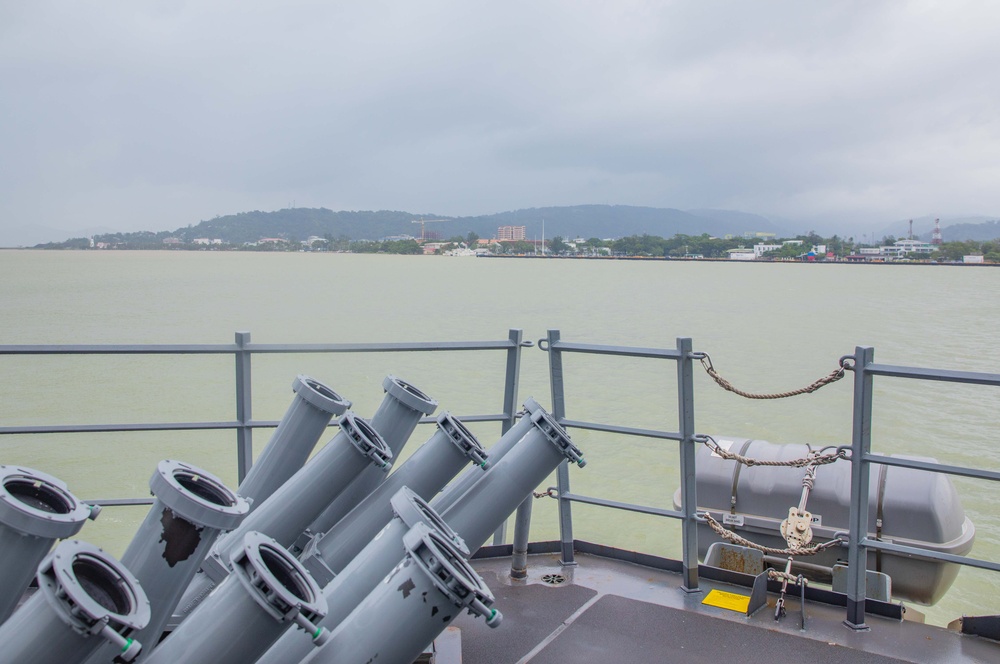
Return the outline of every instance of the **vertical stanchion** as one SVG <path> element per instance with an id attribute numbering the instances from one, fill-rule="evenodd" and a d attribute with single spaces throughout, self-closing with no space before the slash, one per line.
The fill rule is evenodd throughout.
<path id="1" fill-rule="evenodd" d="M 677 361 L 678 401 L 678 421 L 680 438 L 681 492 L 681 510 L 684 515 L 682 526 L 682 543 L 683 591 L 692 593 L 699 592 L 697 528 L 696 512 L 697 508 L 695 456 L 696 458 L 694 410 L 692 344 L 691 338 L 677 338 L 676 347 L 680 356 Z"/>
<path id="2" fill-rule="evenodd" d="M 557 475 L 558 503 L 561 550 L 561 564 L 566 565 L 575 565 L 573 545 L 572 515 L 570 501 L 562 497 L 570 492 L 568 465 L 567 461 L 562 461 L 557 468 Z M 561 351 L 557 348 L 560 337 L 560 330 L 549 330 L 547 337 L 547 347 L 549 358 L 550 380 L 553 414 L 556 421 L 561 423 L 565 417 L 565 397 Z"/>
<path id="3" fill-rule="evenodd" d="M 501 435 L 506 434 L 516 422 L 516 407 L 519 382 L 521 355 L 521 347 L 523 340 L 523 330 L 517 329 L 509 329 L 509 339 L 513 345 L 507 352 L 504 392 L 504 402 L 503 411 L 505 418 L 502 424 Z M 507 522 L 505 519 L 494 533 L 493 545 L 503 544 L 506 538 L 506 528 Z"/>
<path id="4" fill-rule="evenodd" d="M 252 438 L 252 428 L 248 425 L 252 418 L 252 403 L 251 352 L 246 349 L 250 342 L 250 332 L 236 332 L 235 341 L 238 349 L 235 354 L 236 417 L 238 423 L 237 434 L 237 446 L 238 480 L 241 484 L 249 472 L 253 461 Z"/>
<path id="5" fill-rule="evenodd" d="M 844 624 L 857 631 L 865 631 L 869 629 L 865 622 L 865 614 L 867 551 L 864 542 L 868 534 L 870 465 L 865 459 L 871 448 L 871 426 L 873 377 L 868 371 L 868 366 L 873 363 L 874 349 L 870 347 L 856 347 L 854 359 L 854 391 L 851 472 L 851 495 L 849 525 L 847 600 L 847 615 Z"/>

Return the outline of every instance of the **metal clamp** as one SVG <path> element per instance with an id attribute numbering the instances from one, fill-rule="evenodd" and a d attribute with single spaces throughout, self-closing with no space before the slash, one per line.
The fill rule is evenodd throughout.
<path id="1" fill-rule="evenodd" d="M 570 461 L 577 464 L 581 468 L 587 465 L 581 450 L 574 445 L 565 429 L 547 412 L 541 409 L 531 414 L 532 421 L 535 425 L 562 454 Z"/>

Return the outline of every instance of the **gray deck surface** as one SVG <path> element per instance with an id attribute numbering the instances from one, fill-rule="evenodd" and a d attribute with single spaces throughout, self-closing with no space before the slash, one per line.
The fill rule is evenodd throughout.
<path id="1" fill-rule="evenodd" d="M 503 623 L 495 630 L 465 614 L 453 624 L 461 631 L 462 664 L 482 664 L 614 662 L 624 664 L 655 662 L 764 662 L 773 663 L 830 662 L 836 664 L 891 664 L 897 662 L 1000 663 L 1000 643 L 963 635 L 940 628 L 870 616 L 866 621 L 872 631 L 857 633 L 843 625 L 844 609 L 809 603 L 807 631 L 799 630 L 797 597 L 788 599 L 788 615 L 780 623 L 773 620 L 774 596 L 769 596 L 769 605 L 748 619 L 743 614 L 701 604 L 704 594 L 713 587 L 749 595 L 748 589 L 702 581 L 703 593 L 689 594 L 680 590 L 680 575 L 603 557 L 577 554 L 578 567 L 561 567 L 555 555 L 530 556 L 528 580 L 515 582 L 508 577 L 509 559 L 473 560 L 473 565 L 494 592 L 497 607 L 504 615 Z M 544 575 L 561 574 L 566 581 L 553 586 L 542 581 Z"/>

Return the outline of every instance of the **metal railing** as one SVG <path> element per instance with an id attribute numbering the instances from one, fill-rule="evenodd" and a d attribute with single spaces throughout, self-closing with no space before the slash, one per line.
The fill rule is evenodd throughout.
<path id="1" fill-rule="evenodd" d="M 503 409 L 501 413 L 463 415 L 461 419 L 466 422 L 502 422 L 502 434 L 515 423 L 517 415 L 517 397 L 522 349 L 534 344 L 524 341 L 522 329 L 510 329 L 506 340 L 490 341 L 332 344 L 253 344 L 249 332 L 235 332 L 235 344 L 141 345 L 0 345 L 0 356 L 115 355 L 232 355 L 235 362 L 235 420 L 213 421 L 107 424 L 77 424 L 6 426 L 0 427 L 0 435 L 117 432 L 231 430 L 236 432 L 237 473 L 240 482 L 249 471 L 253 457 L 253 430 L 278 427 L 279 421 L 257 420 L 253 419 L 252 378 L 252 361 L 254 356 L 270 354 L 425 352 L 443 352 L 501 350 L 507 352 L 503 390 Z M 153 502 L 148 498 L 102 499 L 87 500 L 103 506 L 145 505 Z M 434 422 L 433 418 L 425 418 L 424 422 Z"/>
<path id="2" fill-rule="evenodd" d="M 1000 374 L 929 369 L 876 364 L 872 347 L 856 347 L 853 368 L 855 381 L 853 410 L 851 503 L 849 522 L 847 602 L 847 625 L 858 630 L 865 629 L 866 576 L 863 572 L 868 550 L 884 551 L 1000 572 L 1000 564 L 993 562 L 897 544 L 868 537 L 869 482 L 871 463 L 943 473 L 1000 482 L 1000 472 L 886 456 L 871 453 L 872 412 L 874 376 L 884 376 L 911 379 L 994 386 L 1000 386 Z"/>
<path id="3" fill-rule="evenodd" d="M 563 342 L 559 330 L 549 330 L 546 339 L 539 342 L 539 348 L 548 353 L 553 415 L 565 427 L 677 441 L 679 445 L 681 485 L 681 509 L 678 511 L 571 493 L 567 462 L 560 464 L 557 473 L 557 484 L 559 508 L 560 542 L 563 563 L 572 564 L 574 559 L 571 504 L 576 502 L 682 520 L 682 547 L 683 589 L 692 592 L 698 591 L 697 528 L 698 524 L 695 473 L 693 363 L 696 358 L 690 338 L 678 338 L 675 349 L 635 348 Z M 661 431 L 566 419 L 563 356 L 566 352 L 674 361 L 676 365 L 678 404 L 678 431 Z"/>
<path id="4" fill-rule="evenodd" d="M 564 564 L 575 565 L 572 508 L 573 502 L 681 520 L 683 589 L 690 592 L 698 591 L 698 517 L 695 474 L 695 452 L 700 439 L 695 430 L 693 363 L 704 355 L 693 351 L 691 338 L 677 338 L 675 348 L 646 348 L 563 342 L 559 330 L 552 330 L 537 344 L 548 356 L 553 416 L 566 428 L 676 441 L 680 460 L 681 510 L 674 510 L 573 493 L 566 461 L 557 469 L 557 491 L 561 557 Z M 251 383 L 252 360 L 255 355 L 290 353 L 346 353 L 435 352 L 501 350 L 506 352 L 502 413 L 462 415 L 464 422 L 500 422 L 505 433 L 518 418 L 518 392 L 523 348 L 531 346 L 519 329 L 510 329 L 506 341 L 331 344 L 252 344 L 249 332 L 236 332 L 235 344 L 197 345 L 0 345 L 0 356 L 53 355 L 233 355 L 235 364 L 235 420 L 226 421 L 113 424 L 19 426 L 0 427 L 0 435 L 91 432 L 231 430 L 236 433 L 238 474 L 241 481 L 249 470 L 252 458 L 254 429 L 276 428 L 278 421 L 254 420 Z M 848 550 L 847 626 L 865 630 L 865 577 L 863 572 L 868 550 L 883 551 L 1000 572 L 1000 563 L 896 544 L 870 537 L 867 530 L 870 468 L 875 463 L 1000 482 L 1000 472 L 882 455 L 871 452 L 873 378 L 879 376 L 993 386 L 1000 386 L 1000 374 L 927 369 L 876 364 L 872 347 L 857 347 L 853 356 L 854 390 L 851 468 L 852 478 Z M 670 361 L 676 364 L 678 431 L 663 431 L 567 419 L 563 361 L 566 354 L 585 354 Z M 94 500 L 101 505 L 150 505 L 150 498 Z M 504 526 L 500 527 L 493 543 L 504 541 Z"/>
<path id="5" fill-rule="evenodd" d="M 539 342 L 539 349 L 548 352 L 553 414 L 564 427 L 676 441 L 679 443 L 681 490 L 681 507 L 679 511 L 571 493 L 567 463 L 561 464 L 557 477 L 561 552 L 563 563 L 574 564 L 571 504 L 575 502 L 681 520 L 682 524 L 682 549 L 683 589 L 694 592 L 698 589 L 697 527 L 698 523 L 695 471 L 695 452 L 701 438 L 695 434 L 692 362 L 702 357 L 703 353 L 693 352 L 690 338 L 677 338 L 675 349 L 640 348 L 562 342 L 559 330 L 550 330 L 546 339 Z M 870 466 L 875 463 L 1000 482 L 1000 472 L 875 454 L 871 450 L 873 376 L 880 376 L 993 386 L 1000 386 L 1000 374 L 928 369 L 875 364 L 873 348 L 858 346 L 853 357 L 854 386 L 850 528 L 848 540 L 845 544 L 848 552 L 847 625 L 855 629 L 865 629 L 866 576 L 864 572 L 868 550 L 883 551 L 1000 572 L 1000 563 L 897 544 L 870 537 L 868 531 L 868 510 Z M 676 362 L 677 384 L 678 432 L 653 430 L 573 420 L 566 417 L 563 355 L 575 353 L 664 360 Z"/>

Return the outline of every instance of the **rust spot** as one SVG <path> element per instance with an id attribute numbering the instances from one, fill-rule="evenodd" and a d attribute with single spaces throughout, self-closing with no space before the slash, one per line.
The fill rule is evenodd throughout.
<path id="1" fill-rule="evenodd" d="M 171 569 L 178 563 L 188 559 L 196 550 L 201 540 L 201 533 L 203 529 L 185 519 L 174 514 L 169 508 L 165 508 L 160 519 L 163 529 L 159 542 L 165 542 L 163 556 Z"/>

